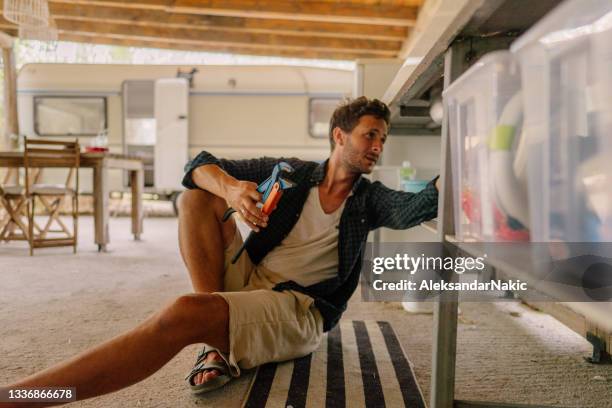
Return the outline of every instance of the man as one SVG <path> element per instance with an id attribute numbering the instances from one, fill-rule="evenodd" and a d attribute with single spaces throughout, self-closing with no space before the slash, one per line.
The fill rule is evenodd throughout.
<path id="1" fill-rule="evenodd" d="M 377 182 L 371 183 L 361 175 L 370 173 L 382 153 L 389 125 L 389 110 L 382 102 L 362 97 L 336 108 L 330 123 L 331 157 L 321 164 L 293 159 L 283 159 L 293 167 L 292 180 L 297 185 L 286 191 L 276 209 L 268 219 L 257 206 L 262 196 L 256 190 L 257 184 L 266 179 L 280 160 L 268 158 L 249 160 L 220 160 L 204 151 L 188 165 L 183 182 L 188 189 L 180 199 L 179 244 L 196 293 L 181 297 L 134 329 L 61 364 L 27 378 L 10 387 L 72 386 L 77 388 L 77 397 L 81 399 L 114 391 L 144 379 L 162 366 L 185 346 L 196 343 L 206 344 L 187 380 L 193 393 L 200 394 L 221 386 L 245 369 L 272 361 L 282 361 L 304 356 L 316 349 L 324 333 L 336 325 L 358 283 L 363 248 L 369 231 L 383 226 L 399 229 L 409 228 L 437 215 L 437 183 L 432 182 L 419 194 L 394 191 Z M 228 261 L 243 242 L 234 221 L 223 222 L 222 217 L 229 204 L 256 233 L 235 265 Z"/>

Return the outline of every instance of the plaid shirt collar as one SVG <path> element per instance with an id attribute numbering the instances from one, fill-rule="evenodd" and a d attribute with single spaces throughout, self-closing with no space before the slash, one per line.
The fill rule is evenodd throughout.
<path id="1" fill-rule="evenodd" d="M 330 159 L 326 159 L 326 160 L 318 165 L 312 173 L 310 179 L 311 185 L 318 185 L 324 180 L 326 173 L 329 160 Z M 352 189 L 352 194 L 356 194 L 362 189 L 366 187 L 367 182 L 363 176 L 359 176 L 359 177 L 354 183 Z"/>

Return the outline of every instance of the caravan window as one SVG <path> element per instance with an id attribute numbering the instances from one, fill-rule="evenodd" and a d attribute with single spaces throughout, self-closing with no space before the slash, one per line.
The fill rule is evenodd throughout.
<path id="1" fill-rule="evenodd" d="M 34 98 L 34 125 L 36 134 L 40 136 L 95 136 L 103 131 L 107 128 L 107 106 L 105 97 L 58 96 L 38 96 Z"/>
<path id="2" fill-rule="evenodd" d="M 329 130 L 329 122 L 334 111 L 341 101 L 341 98 L 311 98 L 309 106 L 309 132 L 312 138 L 327 138 Z"/>

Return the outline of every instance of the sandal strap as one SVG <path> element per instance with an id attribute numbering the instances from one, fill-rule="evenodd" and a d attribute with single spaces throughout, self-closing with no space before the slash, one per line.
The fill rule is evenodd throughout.
<path id="1" fill-rule="evenodd" d="M 216 352 L 221 355 L 223 354 L 218 350 L 207 345 L 204 345 L 204 346 L 198 354 L 196 358 L 196 362 L 193 364 L 195 365 L 199 364 L 202 360 L 203 361 L 210 352 Z"/>
<path id="2" fill-rule="evenodd" d="M 199 373 L 215 369 L 219 371 L 221 375 L 229 375 L 229 368 L 224 360 L 218 361 L 213 361 L 205 362 L 203 358 L 197 357 L 199 358 L 195 365 L 192 369 L 190 373 L 184 379 L 189 381 Z M 205 353 L 203 357 L 204 357 L 209 353 Z M 213 349 L 209 351 L 214 351 Z"/>
<path id="3" fill-rule="evenodd" d="M 213 349 L 209 349 L 205 346 L 197 355 L 195 365 L 199 364 L 201 361 L 205 359 L 209 352 L 214 351 Z"/>

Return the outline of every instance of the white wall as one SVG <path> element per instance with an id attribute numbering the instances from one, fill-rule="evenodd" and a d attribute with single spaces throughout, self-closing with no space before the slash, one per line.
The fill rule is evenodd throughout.
<path id="1" fill-rule="evenodd" d="M 441 140 L 439 136 L 390 136 L 385 144 L 384 151 L 384 165 L 401 166 L 403 161 L 407 160 L 411 162 L 411 165 L 417 169 L 417 179 L 429 179 L 438 174 L 440 166 Z"/>
<path id="2" fill-rule="evenodd" d="M 417 179 L 422 179 L 429 180 L 439 174 L 441 145 L 439 136 L 390 136 L 384 146 L 384 166 L 400 166 L 404 160 L 409 160 L 412 166 L 417 169 Z M 437 240 L 434 234 L 422 227 L 418 226 L 407 230 L 394 230 L 386 228 L 381 228 L 379 234 L 381 242 L 436 242 Z M 390 186 L 388 187 L 398 189 L 400 186 Z"/>
<path id="3" fill-rule="evenodd" d="M 397 59 L 361 59 L 356 62 L 355 87 L 354 93 L 355 97 L 364 95 L 370 98 L 382 99 L 384 93 L 401 66 L 403 60 Z"/>

